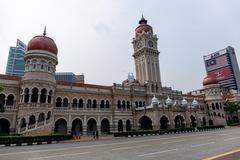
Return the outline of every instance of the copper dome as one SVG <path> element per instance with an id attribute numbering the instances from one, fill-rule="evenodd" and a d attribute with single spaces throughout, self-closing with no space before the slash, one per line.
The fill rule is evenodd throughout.
<path id="1" fill-rule="evenodd" d="M 142 16 L 141 20 L 139 21 L 139 25 L 135 30 L 136 33 L 142 33 L 144 30 L 144 32 L 148 32 L 151 31 L 152 33 L 152 27 L 151 26 L 147 24 L 147 20 Z"/>
<path id="2" fill-rule="evenodd" d="M 47 51 L 53 53 L 57 55 L 58 51 L 57 47 L 54 41 L 54 40 L 49 37 L 46 36 L 46 31 L 45 29 L 43 35 L 39 35 L 32 38 L 29 42 L 27 46 L 27 51 L 32 50 L 42 50 Z"/>
<path id="3" fill-rule="evenodd" d="M 210 77 L 208 76 L 204 78 L 203 82 L 203 86 L 214 84 L 218 84 L 218 82 L 216 78 Z"/>

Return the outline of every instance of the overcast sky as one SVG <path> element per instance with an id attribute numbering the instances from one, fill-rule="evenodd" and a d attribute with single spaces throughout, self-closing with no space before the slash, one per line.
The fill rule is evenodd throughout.
<path id="1" fill-rule="evenodd" d="M 184 92 L 202 88 L 202 80 L 206 75 L 202 56 L 230 46 L 234 47 L 239 61 L 240 59 L 240 0 L 145 0 L 0 0 L 0 73 L 5 73 L 9 47 L 15 45 L 17 37 L 27 44 L 33 36 L 42 34 L 45 24 L 47 27 L 47 35 L 55 40 L 58 47 L 58 57 L 59 63 L 57 67 L 57 71 L 71 71 L 76 74 L 80 74 L 84 73 L 86 83 L 91 83 L 105 85 L 112 85 L 113 82 L 120 83 L 127 78 L 127 72 L 135 72 L 133 55 L 132 39 L 142 13 L 152 27 L 154 32 L 159 38 L 158 44 L 160 53 L 160 67 L 162 82 L 163 86 L 167 86 L 184 91 Z"/>

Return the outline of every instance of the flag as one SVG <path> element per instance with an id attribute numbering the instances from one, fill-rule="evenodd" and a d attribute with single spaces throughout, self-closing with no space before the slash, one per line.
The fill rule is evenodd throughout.
<path id="1" fill-rule="evenodd" d="M 227 56 L 228 55 L 224 55 L 214 58 L 211 59 L 206 61 L 207 70 L 209 71 L 220 68 L 221 67 L 227 66 L 228 65 Z"/>

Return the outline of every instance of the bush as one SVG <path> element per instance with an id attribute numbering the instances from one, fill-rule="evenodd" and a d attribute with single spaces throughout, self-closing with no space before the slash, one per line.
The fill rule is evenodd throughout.
<path id="1" fill-rule="evenodd" d="M 28 143 L 28 144 L 37 143 L 47 142 L 49 143 L 53 141 L 59 141 L 71 139 L 73 137 L 69 134 L 53 134 L 51 135 L 34 136 L 17 135 L 15 136 L 0 136 L 0 144 L 6 144 L 4 145 L 15 144 Z"/>

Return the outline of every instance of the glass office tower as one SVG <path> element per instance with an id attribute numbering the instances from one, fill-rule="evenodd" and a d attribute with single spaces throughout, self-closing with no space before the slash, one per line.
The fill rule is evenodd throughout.
<path id="1" fill-rule="evenodd" d="M 21 41 L 18 38 L 17 40 L 16 47 L 10 47 L 9 52 L 7 64 L 6 70 L 6 74 L 8 75 L 23 76 L 24 74 L 25 65 L 24 58 L 26 49 L 26 45 Z"/>

